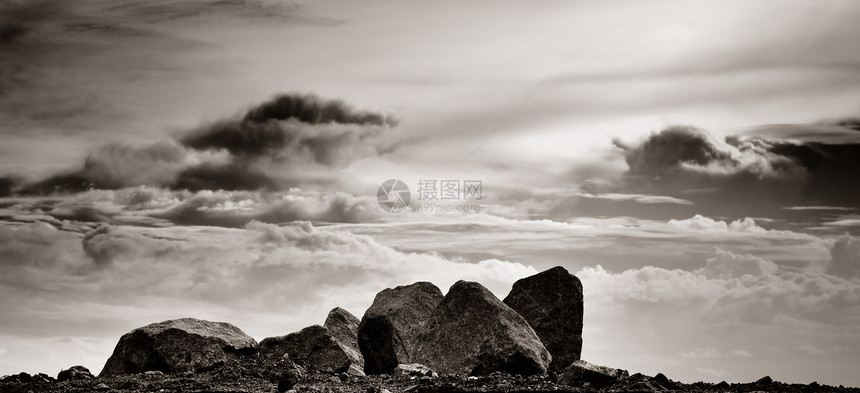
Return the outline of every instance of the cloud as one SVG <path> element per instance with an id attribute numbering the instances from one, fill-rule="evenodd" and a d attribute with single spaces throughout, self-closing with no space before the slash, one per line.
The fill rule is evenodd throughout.
<path id="1" fill-rule="evenodd" d="M 184 0 L 174 1 L 157 0 L 153 1 L 134 1 L 111 7 L 110 14 L 140 21 L 144 23 L 153 24 L 189 23 L 197 20 L 225 22 L 244 21 L 279 23 L 297 23 L 319 25 L 336 25 L 341 22 L 335 19 L 311 16 L 304 13 L 302 7 L 297 4 L 287 4 L 265 0 L 216 0 L 194 1 Z"/>
<path id="2" fill-rule="evenodd" d="M 0 343 L 8 352 L 4 359 L 16 359 L 16 365 L 0 362 L 3 368 L 41 370 L 68 367 L 69 357 L 38 358 L 45 350 L 11 344 L 24 339 L 37 347 L 54 339 L 82 338 L 95 344 L 73 346 L 86 354 L 79 359 L 106 359 L 119 336 L 134 327 L 160 320 L 186 316 L 233 322 L 256 338 L 286 334 L 313 323 L 321 323 L 329 309 L 339 305 L 360 316 L 381 289 L 419 281 L 432 281 L 444 291 L 460 278 L 481 282 L 500 297 L 505 296 L 514 280 L 536 273 L 531 266 L 494 259 L 480 260 L 452 259 L 433 253 L 402 252 L 369 236 L 325 229 L 303 221 L 278 226 L 255 221 L 242 228 L 190 227 L 151 228 L 103 225 L 83 235 L 59 230 L 46 223 L 27 223 L 12 227 L 0 224 L 0 257 L 3 273 L 0 277 L 0 312 L 9 317 L 0 320 Z M 103 363 L 85 364 L 96 372 Z"/>
<path id="3" fill-rule="evenodd" d="M 716 256 L 707 260 L 706 265 L 702 272 L 707 277 L 725 279 L 740 278 L 746 275 L 757 277 L 774 274 L 778 268 L 776 264 L 770 261 L 749 254 L 739 255 L 717 248 L 716 252 Z"/>
<path id="4" fill-rule="evenodd" d="M 367 111 L 358 111 L 339 100 L 325 100 L 313 95 L 286 94 L 277 96 L 251 109 L 239 120 L 226 120 L 191 132 L 180 139 L 184 145 L 197 150 L 224 149 L 241 161 L 265 157 L 281 161 L 292 161 L 296 158 L 330 167 L 342 167 L 355 159 L 366 155 L 379 154 L 383 142 L 375 138 L 383 130 L 398 123 L 391 115 Z"/>
<path id="5" fill-rule="evenodd" d="M 87 156 L 81 168 L 67 171 L 29 184 L 11 181 L 11 177 L 0 179 L 0 195 L 16 194 L 39 195 L 82 192 L 92 189 L 118 189 L 137 186 L 164 187 L 181 190 L 285 190 L 295 186 L 310 185 L 328 187 L 349 181 L 338 173 L 355 160 L 390 152 L 393 147 L 382 138 L 382 133 L 398 123 L 392 115 L 379 112 L 357 110 L 339 100 L 325 100 L 310 94 L 284 94 L 249 109 L 242 118 L 223 120 L 185 132 L 176 139 L 163 140 L 141 146 L 113 143 L 99 147 Z"/>
<path id="6" fill-rule="evenodd" d="M 584 284 L 586 307 L 583 355 L 600 362 L 611 358 L 607 353 L 624 353 L 651 354 L 652 359 L 645 355 L 623 361 L 616 360 L 616 366 L 653 373 L 670 368 L 689 377 L 697 373 L 696 367 L 721 369 L 737 378 L 758 378 L 751 367 L 764 362 L 774 367 L 768 372 L 780 380 L 796 380 L 800 378 L 821 378 L 820 374 L 778 370 L 801 370 L 810 361 L 803 356 L 787 356 L 772 352 L 771 348 L 793 348 L 801 343 L 819 348 L 830 348 L 836 345 L 846 346 L 847 353 L 857 353 L 860 334 L 855 322 L 860 308 L 860 281 L 817 271 L 789 269 L 757 256 L 717 249 L 715 255 L 708 259 L 705 267 L 691 270 L 667 269 L 648 266 L 616 272 L 611 272 L 599 266 L 586 268 L 576 273 Z M 833 365 L 849 360 L 845 357 L 834 354 Z M 661 366 L 653 366 L 654 358 L 666 363 Z M 629 339 L 643 333 L 646 340 Z M 795 352 L 800 355 L 809 352 L 799 348 Z"/>
<path id="7" fill-rule="evenodd" d="M 837 239 L 831 250 L 832 260 L 826 271 L 831 274 L 847 277 L 860 277 L 860 240 L 856 237 L 846 235 Z"/>
<path id="8" fill-rule="evenodd" d="M 860 142 L 814 142 L 751 135 L 731 136 L 720 141 L 704 130 L 686 126 L 672 126 L 651 135 L 639 143 L 631 144 L 616 140 L 615 144 L 623 153 L 629 168 L 615 191 L 620 192 L 665 195 L 691 200 L 703 214 L 738 216 L 760 214 L 776 217 L 799 213 L 778 209 L 785 207 L 809 205 L 847 207 L 856 207 L 860 192 L 854 168 L 860 167 Z"/>
<path id="9" fill-rule="evenodd" d="M 684 359 L 709 359 L 726 357 L 747 358 L 754 356 L 749 351 L 741 349 L 737 349 L 725 352 L 724 352 L 717 348 L 711 347 L 701 348 L 703 347 L 697 347 L 692 350 L 681 353 L 680 357 Z"/>
<path id="10" fill-rule="evenodd" d="M 848 129 L 856 131 L 860 131 L 860 117 L 855 116 L 851 117 L 847 117 L 825 120 L 818 123 L 820 124 L 834 126 Z"/>
<path id="11" fill-rule="evenodd" d="M 279 223 L 300 220 L 331 223 L 349 223 L 375 221 L 390 216 L 378 206 L 375 194 L 357 195 L 338 191 L 332 192 L 293 188 L 286 191 L 254 191 L 203 190 L 192 192 L 184 189 L 174 190 L 141 186 L 110 190 L 95 189 L 61 197 L 36 197 L 9 199 L 6 207 L 0 210 L 0 218 L 22 222 L 31 222 L 37 220 L 50 220 L 60 226 L 67 222 L 75 222 L 81 225 L 91 225 L 101 223 L 141 226 L 204 225 L 231 227 L 241 227 L 253 220 L 271 223 Z"/>
<path id="12" fill-rule="evenodd" d="M 696 372 L 707 377 L 716 378 L 724 378 L 731 375 L 731 373 L 727 371 L 722 369 L 718 369 L 703 367 L 696 368 Z"/>
<path id="13" fill-rule="evenodd" d="M 250 191 L 201 191 L 185 198 L 169 208 L 163 210 L 147 212 L 148 216 L 164 219 L 180 225 L 212 225 L 233 227 L 242 226 L 252 220 L 275 223 L 303 220 L 319 222 L 338 222 L 343 223 L 366 222 L 379 217 L 384 213 L 379 207 L 374 197 L 368 196 L 363 197 L 341 192 L 331 193 L 293 189 L 287 192 L 265 193 Z"/>
<path id="14" fill-rule="evenodd" d="M 26 194 L 49 194 L 59 192 L 81 192 L 92 188 L 101 189 L 115 189 L 143 185 L 163 185 L 173 183 L 182 167 L 187 164 L 189 156 L 185 149 L 177 143 L 167 140 L 140 147 L 135 147 L 115 143 L 102 146 L 87 156 L 80 170 L 54 176 L 26 187 L 22 192 Z"/>
<path id="15" fill-rule="evenodd" d="M 17 190 L 22 182 L 22 180 L 20 177 L 12 175 L 13 176 L 0 176 L 0 197 L 11 196 L 13 192 Z"/>
<path id="16" fill-rule="evenodd" d="M 730 222 L 717 220 L 697 214 L 693 217 L 688 219 L 670 219 L 667 224 L 695 230 L 714 231 L 747 232 L 760 233 L 766 232 L 767 230 L 757 225 L 754 219 L 748 217 Z"/>
<path id="17" fill-rule="evenodd" d="M 631 201 L 647 205 L 654 204 L 669 204 L 692 205 L 692 202 L 682 199 L 672 197 L 651 195 L 633 194 L 624 194 L 608 193 L 602 194 L 578 193 L 575 195 L 582 198 L 603 199 L 614 201 Z"/>
<path id="18" fill-rule="evenodd" d="M 171 188 L 178 189 L 186 189 L 191 191 L 210 190 L 275 190 L 282 187 L 278 182 L 263 172 L 252 168 L 249 164 L 229 163 L 225 164 L 209 163 L 203 163 L 198 165 L 186 168 L 177 174 L 174 182 L 169 183 Z"/>

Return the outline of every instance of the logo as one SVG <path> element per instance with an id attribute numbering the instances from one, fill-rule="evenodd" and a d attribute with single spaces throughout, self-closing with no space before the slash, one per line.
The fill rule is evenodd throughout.
<path id="1" fill-rule="evenodd" d="M 377 200 L 381 208 L 385 211 L 391 213 L 399 213 L 407 209 L 411 200 L 411 193 L 407 185 L 403 182 L 397 179 L 389 179 L 381 184 L 377 191 Z"/>

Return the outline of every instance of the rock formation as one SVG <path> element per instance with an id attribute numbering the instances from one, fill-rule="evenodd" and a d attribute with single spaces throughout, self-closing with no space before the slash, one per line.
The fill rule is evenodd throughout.
<path id="1" fill-rule="evenodd" d="M 535 331 L 553 358 L 551 369 L 561 371 L 573 362 L 580 359 L 582 344 L 583 312 L 583 289 L 580 280 L 562 267 L 555 267 L 538 274 L 516 281 L 509 295 L 503 301 L 523 317 Z"/>
<path id="2" fill-rule="evenodd" d="M 57 377 L 57 381 L 60 382 L 70 380 L 86 380 L 96 378 L 91 374 L 90 370 L 85 367 L 80 365 L 76 365 L 71 367 L 68 369 L 60 371 Z"/>
<path id="3" fill-rule="evenodd" d="M 318 325 L 314 325 L 284 336 L 266 338 L 260 342 L 259 348 L 261 355 L 270 359 L 280 359 L 286 355 L 292 361 L 305 367 L 322 371 L 330 369 L 335 372 L 349 372 L 355 374 L 361 374 L 363 370 L 357 365 L 358 360 L 354 351 L 347 346 L 341 344 L 327 328 Z"/>
<path id="4" fill-rule="evenodd" d="M 365 363 L 365 371 L 370 374 L 391 372 L 399 363 L 413 363 L 415 341 L 425 323 L 444 297 L 438 287 L 428 282 L 419 282 L 409 285 L 386 289 L 376 295 L 373 303 L 363 316 L 358 331 L 358 344 Z"/>
<path id="5" fill-rule="evenodd" d="M 581 386 L 586 383 L 593 387 L 603 387 L 610 386 L 629 377 L 629 373 L 625 370 L 595 365 L 581 360 L 577 360 L 567 367 L 559 381 L 559 384 L 574 386 Z"/>
<path id="6" fill-rule="evenodd" d="M 358 374 L 359 370 L 363 375 L 364 365 L 364 360 L 358 345 L 358 328 L 360 324 L 360 320 L 352 314 L 342 308 L 336 307 L 330 311 L 323 325 L 332 335 L 338 342 L 351 361 L 354 369 L 353 374 Z"/>
<path id="7" fill-rule="evenodd" d="M 503 371 L 515 374 L 546 374 L 551 356 L 526 320 L 505 304 L 484 287 L 474 282 L 459 281 L 452 286 L 427 323 L 419 339 L 416 361 L 444 374 L 486 375 L 496 371 Z"/>
<path id="8" fill-rule="evenodd" d="M 138 373 L 153 370 L 171 373 L 190 371 L 195 372 L 212 368 L 224 363 L 230 355 L 255 353 L 257 346 L 256 341 L 234 325 L 222 322 L 213 322 L 190 318 L 182 318 L 148 325 L 134 330 L 122 336 L 104 367 L 100 375 L 107 376 Z"/>

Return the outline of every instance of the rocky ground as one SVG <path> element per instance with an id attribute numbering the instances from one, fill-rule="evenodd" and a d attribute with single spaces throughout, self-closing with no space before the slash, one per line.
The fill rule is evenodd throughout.
<path id="1" fill-rule="evenodd" d="M 54 377 L 44 374 L 31 375 L 24 373 L 0 378 L 0 393 L 153 392 L 163 393 L 218 392 L 337 393 L 593 392 L 860 392 L 860 388 L 835 387 L 813 383 L 807 385 L 785 384 L 766 377 L 746 384 L 678 383 L 661 374 L 648 376 L 610 367 L 592 364 L 580 359 L 583 306 L 581 282 L 560 266 L 515 282 L 510 295 L 503 301 L 477 282 L 457 281 L 445 295 L 432 283 L 422 282 L 381 290 L 361 320 L 341 308 L 332 309 L 323 325 L 314 325 L 287 335 L 267 338 L 258 343 L 233 324 L 185 318 L 150 324 L 123 335 L 98 377 L 82 366 L 73 366 Z"/>
<path id="2" fill-rule="evenodd" d="M 60 381 L 44 374 L 32 375 L 21 374 L 3 377 L 0 381 L 0 392 L 23 393 L 53 392 L 60 393 L 95 392 L 123 392 L 132 393 L 145 392 L 172 393 L 213 392 L 226 393 L 230 392 L 351 393 L 409 393 L 508 392 L 757 392 L 830 392 L 860 393 L 860 388 L 836 387 L 814 383 L 805 385 L 783 383 L 765 378 L 757 382 L 737 384 L 722 383 L 718 384 L 700 382 L 687 384 L 671 381 L 659 374 L 656 378 L 637 374 L 607 387 L 573 386 L 557 383 L 552 376 L 518 376 L 505 373 L 495 373 L 482 377 L 451 375 L 435 376 L 399 374 L 390 375 L 352 376 L 342 373 L 320 371 L 308 372 L 301 369 L 299 373 L 285 372 L 272 362 L 261 372 L 259 366 L 250 367 L 246 364 L 231 363 L 202 373 L 167 374 L 154 372 L 106 377 L 82 377 Z"/>

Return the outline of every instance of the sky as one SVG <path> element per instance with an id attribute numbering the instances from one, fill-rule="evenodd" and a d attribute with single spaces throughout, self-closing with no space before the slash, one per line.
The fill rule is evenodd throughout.
<path id="1" fill-rule="evenodd" d="M 583 360 L 688 382 L 751 382 L 765 375 L 787 382 L 860 386 L 860 130 L 860 3 L 849 1 L 775 1 L 451 2 L 223 0 L 133 1 L 89 0 L 0 0 L 0 374 L 55 372 L 78 363 L 99 372 L 120 336 L 136 327 L 173 318 L 192 317 L 233 323 L 258 340 L 322 323 L 329 309 L 340 306 L 361 317 L 376 293 L 388 287 L 429 280 L 445 291 L 459 279 L 478 281 L 503 299 L 515 280 L 561 265 L 584 282 Z M 379 187 L 390 178 L 409 188 L 409 203 L 391 210 L 406 194 Z M 480 182 L 481 194 L 465 192 L 466 182 Z"/>

